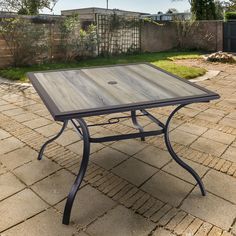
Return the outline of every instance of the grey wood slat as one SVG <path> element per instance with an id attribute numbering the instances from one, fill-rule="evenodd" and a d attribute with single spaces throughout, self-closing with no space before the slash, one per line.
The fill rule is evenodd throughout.
<path id="1" fill-rule="evenodd" d="M 131 66 L 130 68 L 136 72 L 136 75 L 138 75 L 142 76 L 144 80 L 151 80 L 157 87 L 162 88 L 159 90 L 166 91 L 167 95 L 174 97 L 187 96 L 203 94 L 205 93 L 201 90 L 193 86 L 175 78 L 175 77 L 169 75 L 161 71 L 159 71 L 154 68 L 144 64 L 143 64 L 138 67 Z"/>
<path id="2" fill-rule="evenodd" d="M 53 72 L 39 72 L 34 74 L 38 81 L 42 86 L 56 105 L 60 112 L 65 112 L 74 111 L 97 108 L 103 108 L 108 106 L 112 106 L 160 100 L 183 97 L 201 95 L 206 95 L 207 93 L 202 90 L 191 85 L 168 74 L 146 64 L 140 64 L 136 65 L 126 65 L 110 67 L 91 68 L 76 70 L 69 70 Z M 108 84 L 112 81 L 116 82 L 116 84 Z"/>

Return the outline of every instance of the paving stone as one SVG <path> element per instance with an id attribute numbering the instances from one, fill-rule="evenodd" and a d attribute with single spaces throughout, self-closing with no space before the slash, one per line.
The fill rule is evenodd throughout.
<path id="1" fill-rule="evenodd" d="M 38 154 L 37 153 L 37 152 L 30 148 L 25 146 L 25 147 L 15 150 L 6 154 L 0 156 L 0 160 L 7 168 L 12 169 L 13 169 L 22 165 L 33 160 L 36 160 Z"/>
<path id="2" fill-rule="evenodd" d="M 195 236 L 207 236 L 209 231 L 211 230 L 212 226 L 212 225 L 206 222 L 203 222 L 203 223 L 196 233 Z"/>
<path id="3" fill-rule="evenodd" d="M 14 175 L 9 172 L 2 175 L 0 175 L 0 184 L 1 188 L 0 195 L 0 200 L 1 200 L 25 188 L 25 185 L 20 182 Z"/>
<path id="4" fill-rule="evenodd" d="M 158 224 L 162 226 L 165 226 L 178 212 L 177 208 L 173 208 L 159 220 Z"/>
<path id="5" fill-rule="evenodd" d="M 184 201 L 183 206 L 189 201 L 188 206 L 190 213 L 199 218 L 188 215 L 183 210 L 178 220 L 174 219 L 179 215 L 174 216 L 166 226 L 170 225 L 170 230 L 174 230 L 178 235 L 182 235 L 194 232 L 186 230 L 194 226 L 194 222 L 202 222 L 198 218 L 210 220 L 212 224 L 204 222 L 195 235 L 198 236 L 213 236 L 222 235 L 227 236 L 232 234 L 217 227 L 212 225 L 215 222 L 230 226 L 236 216 L 234 209 L 236 204 L 231 204 L 228 201 L 235 203 L 235 185 L 234 187 L 235 178 L 223 174 L 222 171 L 230 175 L 236 174 L 234 166 L 229 166 L 231 162 L 236 163 L 236 145 L 234 128 L 236 128 L 235 95 L 236 82 L 234 80 L 233 72 L 229 75 L 227 70 L 227 74 L 222 72 L 218 77 L 214 79 L 214 84 L 210 81 L 203 82 L 202 85 L 220 92 L 222 96 L 221 101 L 213 102 L 209 104 L 192 104 L 191 108 L 187 108 L 180 110 L 178 118 L 174 120 L 172 127 L 177 128 L 173 133 L 177 143 L 182 143 L 186 145 L 192 142 L 191 137 L 203 135 L 200 139 L 201 143 L 199 144 L 197 139 L 197 150 L 212 155 L 207 158 L 203 157 L 195 160 L 215 168 L 222 172 L 211 170 L 203 179 L 207 189 L 210 192 L 206 198 L 202 198 L 197 187 Z M 26 181 L 31 181 L 31 173 L 33 181 L 38 181 L 33 177 L 37 176 L 40 179 L 48 175 L 40 172 L 44 171 L 42 163 L 38 162 L 38 165 L 33 166 L 37 157 L 37 152 L 27 147 L 21 146 L 16 148 L 17 145 L 11 145 L 10 151 L 6 154 L 1 153 L 4 148 L 8 149 L 9 144 L 1 142 L 10 138 L 12 135 L 0 129 L 0 184 L 1 188 L 0 199 L 2 193 L 4 199 L 0 205 L 0 210 L 3 220 L 5 220 L 5 214 L 10 214 L 8 210 L 13 208 L 13 212 L 10 219 L 10 224 L 4 225 L 4 229 L 11 227 L 14 223 L 18 225 L 4 232 L 10 235 L 59 235 L 67 235 L 88 236 L 87 232 L 76 232 L 73 224 L 64 227 L 61 223 L 61 214 L 57 213 L 52 210 L 43 212 L 24 222 L 19 224 L 22 220 L 19 220 L 18 214 L 25 214 L 25 208 L 37 205 L 31 203 L 26 197 L 22 197 L 23 206 L 14 200 L 8 203 L 4 211 L 1 210 L 2 204 L 22 192 L 31 190 L 25 190 L 21 191 L 24 185 L 17 180 L 7 169 L 22 170 L 23 177 L 30 176 Z M 32 143 L 33 137 L 32 135 L 28 137 L 29 141 L 22 135 L 22 131 L 14 131 L 14 128 L 19 129 L 22 125 L 16 122 L 29 122 L 29 126 L 39 125 L 34 122 L 39 118 L 40 127 L 35 129 L 45 137 L 49 137 L 58 133 L 60 129 L 60 125 L 52 121 L 52 119 L 45 107 L 41 102 L 32 106 L 31 104 L 36 102 L 30 99 L 40 100 L 35 90 L 33 94 L 26 94 L 27 98 L 19 94 L 12 94 L 11 91 L 5 92 L 0 87 L 0 94 L 11 102 L 16 103 L 13 105 L 0 100 L 0 104 L 2 113 L 1 119 L 6 123 L 6 128 L 15 135 L 21 135 L 26 142 Z M 135 158 L 147 164 L 161 169 L 167 163 L 168 153 L 142 142 L 137 139 L 122 142 L 110 143 L 105 145 L 99 144 L 91 144 L 91 153 L 98 152 L 94 157 L 101 155 L 98 159 L 103 164 L 103 158 L 106 157 L 105 151 L 100 150 L 111 144 L 114 148 L 129 155 L 135 154 Z M 98 209 L 96 203 L 97 198 L 106 197 L 95 189 L 96 195 L 85 189 L 92 187 L 87 186 L 79 191 L 77 196 L 72 214 L 75 218 L 71 220 L 80 223 L 80 212 L 83 204 L 85 214 L 81 211 L 81 216 L 86 220 L 93 214 L 87 214 L 85 205 L 91 208 L 91 212 L 95 212 L 101 210 L 101 215 L 105 214 L 101 206 L 105 205 L 106 201 L 100 203 Z M 57 195 L 57 190 L 60 197 L 52 196 L 52 202 L 60 201 L 66 197 L 74 181 L 75 177 L 68 174 L 69 177 L 57 177 L 59 184 L 54 194 L 52 187 L 53 183 L 49 177 L 39 182 L 48 181 L 47 188 L 42 191 L 45 197 L 50 199 L 50 193 Z M 162 219 L 168 218 L 174 208 L 168 204 L 163 205 L 162 201 L 152 198 L 142 206 L 136 210 L 147 217 L 156 216 L 159 220 L 161 215 L 166 214 Z M 115 179 L 112 177 L 103 184 L 103 191 L 118 199 L 127 196 L 129 189 L 134 187 L 130 185 L 125 191 L 126 182 L 122 182 L 109 191 Z M 167 172 L 179 178 L 171 177 L 182 182 L 178 178 L 185 180 L 195 184 L 194 179 L 178 166 L 173 161 L 163 168 Z M 66 141 L 70 143 L 68 147 L 72 152 L 82 155 L 82 141 L 77 141 L 79 138 L 74 141 L 72 136 L 67 134 Z M 132 130 L 124 125 L 118 125 L 114 130 L 101 128 L 96 128 L 92 133 L 102 133 L 113 134 L 118 133 L 118 129 L 123 132 Z M 165 182 L 160 185 L 153 183 L 153 191 L 157 188 L 166 188 L 167 193 L 176 185 L 174 181 L 173 185 Z M 174 235 L 171 232 L 161 228 L 157 228 L 151 235 Z M 121 226 L 117 231 L 113 221 L 109 219 L 111 223 L 109 225 L 108 229 L 112 228 L 108 235 L 119 235 Z M 161 120 L 165 120 L 167 115 L 171 109 L 167 108 L 161 108 L 159 113 L 161 113 Z M 136 209 L 146 199 L 144 194 L 132 205 Z M 160 137 L 148 140 L 154 145 L 160 145 L 164 144 Z M 194 168 L 202 177 L 202 172 L 197 169 L 202 169 L 205 174 L 205 168 L 193 162 Z M 107 163 L 112 162 L 110 169 L 115 166 L 116 158 L 107 158 Z M 65 165 L 69 165 L 69 158 L 60 159 Z M 148 122 L 143 122 L 150 129 L 157 128 Z M 65 201 L 58 203 L 58 207 L 61 204 L 60 210 L 63 210 Z M 232 228 L 232 233 L 236 234 L 236 223 Z M 185 122 L 188 118 L 197 116 L 188 123 Z M 27 106 L 28 111 L 24 111 L 20 106 Z M 44 124 L 43 119 L 49 117 L 48 123 Z M 133 231 L 130 235 L 139 235 L 139 232 Z M 98 178 L 99 172 L 89 182 Z M 94 228 L 95 233 L 89 236 L 98 235 L 104 235 L 97 233 Z M 58 190 L 66 188 L 67 185 L 68 190 L 62 190 L 63 194 Z M 5 115 L 9 116 L 9 121 L 5 122 L 6 117 Z M 23 171 L 25 162 L 28 169 Z M 30 217 L 39 212 L 35 212 L 25 218 Z M 148 235 L 152 232 L 150 230 L 143 235 Z M 130 174 L 136 170 L 130 168 Z M 192 196 L 196 192 L 193 200 L 189 200 Z M 41 201 L 33 192 L 34 197 Z M 167 158 L 158 158 L 164 156 L 164 152 Z M 116 208 L 107 213 L 109 218 L 109 213 L 115 210 Z M 95 220 L 91 225 L 97 224 Z M 70 230 L 64 232 L 69 226 Z M 187 116 L 182 119 L 182 114 Z M 185 137 L 190 134 L 190 139 Z M 63 175 L 60 170 L 58 175 Z M 127 226 L 131 223 L 128 219 Z M 96 122 L 95 118 L 90 122 Z M 15 120 L 11 125 L 11 119 Z M 0 219 L 0 231 L 2 222 Z M 104 219 L 105 215 L 98 220 Z M 221 159 L 214 156 L 220 157 L 223 152 Z M 16 219 L 14 214 L 13 214 L 16 210 Z M 151 111 L 157 114 L 156 110 Z M 104 115 L 104 120 L 108 117 Z M 173 198 L 173 194 L 168 194 Z M 34 114 L 29 111 L 37 112 Z M 69 133 L 74 132 L 71 129 Z M 60 143 L 64 145 L 65 141 Z M 165 146 L 159 146 L 160 149 Z M 227 144 L 231 144 L 228 148 Z M 71 181 L 67 180 L 71 177 Z M 157 205 L 154 201 L 158 201 Z M 76 206 L 78 203 L 78 211 Z M 168 220 L 164 220 L 164 224 Z M 105 226 L 102 230 L 106 230 Z M 113 227 L 115 230 L 113 234 Z"/>
<path id="6" fill-rule="evenodd" d="M 76 233 L 72 236 L 90 236 L 88 234 L 83 231 L 81 231 Z"/>
<path id="7" fill-rule="evenodd" d="M 143 142 L 134 140 L 126 140 L 124 141 L 119 141 L 112 144 L 111 147 L 112 147 L 124 153 L 129 155 L 133 155 L 138 152 L 145 148 L 148 145 Z"/>
<path id="8" fill-rule="evenodd" d="M 156 223 L 156 222 L 160 223 L 158 222 L 162 217 L 166 216 L 164 215 L 169 213 L 168 212 L 172 210 L 172 208 L 169 204 L 165 204 L 162 208 L 159 209 L 156 213 L 152 215 L 150 219 L 154 222 Z"/>
<path id="9" fill-rule="evenodd" d="M 181 114 L 186 115 L 190 117 L 193 117 L 197 115 L 200 111 L 198 110 L 186 107 L 184 108 L 183 108 L 178 112 Z"/>
<path id="10" fill-rule="evenodd" d="M 66 148 L 77 154 L 82 155 L 83 151 L 83 142 L 81 141 L 74 143 L 67 146 Z M 105 146 L 103 144 L 97 143 L 92 143 L 90 147 L 90 154 L 92 154 L 104 148 Z"/>
<path id="11" fill-rule="evenodd" d="M 174 236 L 174 234 L 173 234 L 169 231 L 166 230 L 162 228 L 158 228 L 153 234 L 153 236 Z"/>
<path id="12" fill-rule="evenodd" d="M 37 104 L 32 104 L 28 106 L 25 106 L 25 108 L 27 111 L 31 111 L 35 112 L 38 111 L 43 112 L 41 111 L 46 111 L 46 108 L 44 104 L 42 103 L 35 103 Z"/>
<path id="13" fill-rule="evenodd" d="M 198 137 L 198 136 L 185 132 L 181 130 L 175 129 L 177 130 L 172 131 L 170 134 L 170 138 L 171 142 L 174 142 L 179 144 L 186 145 L 186 146 L 189 145 L 195 141 Z"/>
<path id="14" fill-rule="evenodd" d="M 192 185 L 185 182 L 162 171 L 161 171 L 156 174 L 141 187 L 143 190 L 156 197 L 164 202 L 167 202 L 171 204 L 171 205 L 178 206 L 182 200 L 186 197 L 193 187 Z"/>
<path id="15" fill-rule="evenodd" d="M 187 181 L 193 184 L 196 184 L 196 181 L 190 173 L 184 169 L 174 161 L 172 161 L 172 162 L 165 166 L 162 170 L 163 170 L 182 179 L 183 180 Z M 209 168 L 205 167 L 204 166 L 188 160 L 182 158 L 182 160 L 195 170 L 201 178 L 205 174 Z"/>
<path id="16" fill-rule="evenodd" d="M 50 204 L 55 204 L 67 197 L 72 186 L 75 180 L 75 176 L 69 173 L 68 171 L 64 170 L 60 170 L 54 174 L 33 185 L 32 189 L 37 193 Z"/>
<path id="17" fill-rule="evenodd" d="M 146 194 L 142 191 L 135 191 L 138 189 L 134 188 L 135 192 L 134 195 L 132 192 L 132 195 L 131 195 L 125 199 L 121 199 L 121 201 L 120 202 L 126 206 L 128 208 L 132 207 L 133 210 L 138 208 L 134 208 L 136 202 L 137 202 Z"/>
<path id="18" fill-rule="evenodd" d="M 146 193 L 142 196 L 142 197 L 135 202 L 132 207 L 133 210 L 138 210 L 141 206 L 142 208 L 144 204 L 145 205 L 150 198 L 150 195 Z"/>
<path id="19" fill-rule="evenodd" d="M 2 201 L 0 205 L 1 218 L 0 221 L 0 232 L 16 224 L 21 222 L 34 215 L 42 211 L 48 207 L 39 197 L 30 190 L 26 189 Z"/>
<path id="20" fill-rule="evenodd" d="M 205 153 L 211 154 L 215 156 L 221 156 L 224 151 L 226 150 L 227 146 L 227 145 L 221 143 L 208 139 L 201 137 L 191 145 L 192 148 Z"/>
<path id="21" fill-rule="evenodd" d="M 214 226 L 209 233 L 208 236 L 221 236 L 222 232 L 223 231 L 219 228 Z"/>
<path id="22" fill-rule="evenodd" d="M 112 236 L 110 235 L 117 236 L 135 236 L 137 235 L 142 236 L 147 235 L 154 229 L 155 225 L 149 221 L 139 215 L 136 214 L 132 211 L 122 206 L 117 206 L 117 207 L 110 211 L 105 215 L 101 218 L 96 221 L 88 227 L 87 231 L 89 235 L 94 236 L 100 235 L 105 236 Z"/>
<path id="23" fill-rule="evenodd" d="M 140 214 L 143 215 L 145 213 L 155 204 L 156 200 L 155 198 L 151 197 L 136 211 Z"/>
<path id="24" fill-rule="evenodd" d="M 226 230 L 228 230 L 230 227 L 236 215 L 236 206 L 216 196 L 209 193 L 204 197 L 202 197 L 199 191 L 198 187 L 196 187 L 192 193 L 185 199 L 181 207 L 181 208 L 187 212 L 208 222 Z"/>
<path id="25" fill-rule="evenodd" d="M 210 170 L 203 179 L 206 189 L 216 195 L 232 202 L 236 204 L 236 178 L 229 176 L 218 171 L 212 170 Z"/>
<path id="26" fill-rule="evenodd" d="M 236 163 L 236 147 L 233 147 L 229 146 L 229 147 L 226 151 L 221 157 L 222 158 L 233 162 Z"/>
<path id="27" fill-rule="evenodd" d="M 76 224 L 80 226 L 78 227 L 83 227 L 89 224 L 95 220 L 100 216 L 104 215 L 107 211 L 113 208 L 116 204 L 115 202 L 94 188 L 93 188 L 89 186 L 86 186 L 81 189 L 78 192 L 75 199 L 72 210 L 71 217 L 71 223 L 75 223 Z M 55 207 L 63 213 L 64 209 L 66 201 L 64 201 L 55 206 Z"/>
<path id="28" fill-rule="evenodd" d="M 109 147 L 107 147 L 95 153 L 90 157 L 93 162 L 104 168 L 108 170 L 114 167 L 120 163 L 128 158 L 129 157 L 125 154 Z"/>
<path id="29" fill-rule="evenodd" d="M 22 223 L 8 230 L 1 234 L 1 236 L 43 236 L 59 236 L 70 235 L 72 236 L 76 232 L 76 228 L 71 225 L 64 225 L 60 222 L 62 222 L 62 215 L 54 211 L 56 210 L 49 209 Z"/>
<path id="30" fill-rule="evenodd" d="M 134 155 L 135 158 L 139 159 L 148 164 L 149 164 L 158 168 L 161 168 L 167 163 L 171 160 L 170 154 L 166 151 L 164 151 L 158 148 L 151 146 L 149 146 L 146 148 Z"/>
<path id="31" fill-rule="evenodd" d="M 58 134 L 62 127 L 62 126 L 56 123 L 52 123 L 52 124 L 47 125 L 36 129 L 34 130 L 45 136 L 46 137 L 50 137 L 55 135 Z"/>
<path id="32" fill-rule="evenodd" d="M 210 113 L 210 114 L 219 116 L 223 117 L 227 114 L 229 113 L 225 111 L 220 109 L 208 108 L 210 109 L 205 110 L 205 113 Z"/>
<path id="33" fill-rule="evenodd" d="M 152 217 L 155 213 L 161 209 L 165 204 L 162 202 L 156 199 L 155 198 L 155 202 L 154 205 L 150 208 L 149 209 L 149 210 L 144 213 L 144 216 L 148 218 Z"/>
<path id="34" fill-rule="evenodd" d="M 193 221 L 184 232 L 183 235 L 184 236 L 194 235 L 198 229 L 199 229 L 203 222 L 203 221 L 197 218 L 193 220 Z"/>
<path id="35" fill-rule="evenodd" d="M 236 128 L 236 120 L 235 119 L 225 118 L 227 117 L 224 118 L 218 123 L 221 124 L 235 128 Z"/>
<path id="36" fill-rule="evenodd" d="M 196 118 L 211 122 L 216 123 L 222 119 L 222 118 L 223 117 L 218 115 L 205 112 L 203 112 L 199 114 L 196 116 Z"/>
<path id="37" fill-rule="evenodd" d="M 232 233 L 235 234 L 236 234 L 236 224 L 235 222 L 232 228 Z"/>
<path id="38" fill-rule="evenodd" d="M 181 235 L 185 230 L 191 223 L 195 218 L 191 215 L 187 215 L 176 227 L 174 230 L 174 231 L 177 235 Z"/>
<path id="39" fill-rule="evenodd" d="M 61 168 L 59 165 L 44 157 L 41 161 L 36 160 L 27 164 L 24 165 L 14 170 L 15 175 L 17 175 L 22 181 L 28 185 L 31 185 L 37 181 L 38 181 L 46 177 L 52 173 L 57 171 L 57 170 Z"/>
<path id="40" fill-rule="evenodd" d="M 235 136 L 230 134 L 228 134 L 212 129 L 209 130 L 201 136 L 218 142 L 220 142 L 225 144 L 229 144 L 231 143 L 235 140 Z"/>
<path id="41" fill-rule="evenodd" d="M 140 189 L 136 188 L 138 187 L 132 186 L 132 188 L 123 195 L 119 200 L 120 203 L 124 204 L 128 204 L 130 200 L 131 202 L 131 204 L 128 206 L 132 206 L 132 202 L 133 197 L 138 196 L 138 198 L 139 198 L 141 194 L 145 194 L 141 191 L 138 190 Z"/>
<path id="42" fill-rule="evenodd" d="M 233 234 L 229 233 L 231 232 L 223 231 L 222 235 L 220 236 L 233 236 Z"/>
<path id="43" fill-rule="evenodd" d="M 0 163 L 0 175 L 1 175 L 7 172 L 7 171 L 6 167 L 1 164 L 1 161 Z"/>
<path id="44" fill-rule="evenodd" d="M 230 113 L 225 117 L 232 119 L 236 119 L 236 111 Z"/>
<path id="45" fill-rule="evenodd" d="M 26 112 L 28 113 L 18 115 L 13 117 L 12 118 L 17 121 L 21 123 L 22 122 L 24 122 L 29 121 L 40 117 L 32 113 Z"/>
<path id="46" fill-rule="evenodd" d="M 3 140 L 0 140 L 0 155 L 12 151 L 16 149 L 24 146 L 24 143 L 23 143 L 14 137 L 10 137 Z"/>
<path id="47" fill-rule="evenodd" d="M 9 104 L 8 103 L 8 102 L 1 100 L 0 101 L 0 106 L 5 105 Z"/>
<path id="48" fill-rule="evenodd" d="M 49 124 L 51 123 L 51 121 L 47 119 L 40 117 L 38 118 L 24 122 L 23 124 L 28 127 L 32 129 L 38 128 Z"/>
<path id="49" fill-rule="evenodd" d="M 57 139 L 56 138 L 55 142 L 63 146 L 66 146 L 73 143 L 78 142 L 76 141 L 80 140 L 80 137 L 79 136 L 75 131 L 71 130 L 68 130 L 64 131 L 62 135 Z"/>
<path id="50" fill-rule="evenodd" d="M 207 131 L 207 128 L 205 127 L 199 126 L 194 124 L 188 123 L 184 123 L 184 124 L 178 127 L 178 129 L 192 134 L 199 136 L 203 134 L 203 133 Z"/>
<path id="51" fill-rule="evenodd" d="M 186 215 L 187 214 L 183 211 L 179 211 L 181 212 L 178 212 L 176 216 L 173 218 L 171 220 L 166 226 L 166 228 L 170 230 L 174 230 L 174 229 L 183 219 Z"/>
<path id="52" fill-rule="evenodd" d="M 25 110 L 21 108 L 15 108 L 17 109 L 6 110 L 8 111 L 3 111 L 2 113 L 8 116 L 14 116 L 19 115 L 25 113 Z"/>
<path id="53" fill-rule="evenodd" d="M 133 158 L 131 158 L 126 161 L 122 163 L 111 171 L 115 172 L 114 173 L 123 178 L 127 180 L 137 186 L 141 185 L 141 184 L 153 175 L 158 169 L 152 167 L 140 161 Z"/>
<path id="54" fill-rule="evenodd" d="M 10 137 L 11 135 L 7 132 L 2 129 L 0 129 L 0 140 Z"/>
<path id="55" fill-rule="evenodd" d="M 134 185 L 128 184 L 126 185 L 117 193 L 111 198 L 118 201 L 121 199 L 122 199 L 123 195 L 124 197 L 128 191 L 129 191 L 134 187 L 132 186 Z"/>
<path id="56" fill-rule="evenodd" d="M 18 107 L 12 104 L 6 104 L 8 105 L 4 105 L 0 106 L 0 112 L 9 110 L 14 109 L 15 109 Z"/>

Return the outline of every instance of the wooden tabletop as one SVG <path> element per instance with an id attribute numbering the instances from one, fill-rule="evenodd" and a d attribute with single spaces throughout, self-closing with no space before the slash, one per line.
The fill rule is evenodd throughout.
<path id="1" fill-rule="evenodd" d="M 99 113 L 108 113 L 112 109 L 131 108 L 138 105 L 151 105 L 169 101 L 176 101 L 176 105 L 181 100 L 197 98 L 209 98 L 215 94 L 198 86 L 184 80 L 176 77 L 160 69 L 148 64 L 142 63 L 140 64 L 133 64 L 112 66 L 66 70 L 29 73 L 28 75 L 34 86 L 52 114 L 54 118 L 59 115 L 65 115 L 76 114 L 79 116 L 88 113 L 91 115 Z"/>

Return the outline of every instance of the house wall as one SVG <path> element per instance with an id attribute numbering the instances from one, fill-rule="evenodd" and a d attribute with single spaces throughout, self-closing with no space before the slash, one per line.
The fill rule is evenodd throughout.
<path id="1" fill-rule="evenodd" d="M 141 45 L 142 51 L 147 52 L 156 52 L 170 50 L 179 47 L 180 43 L 180 38 L 178 35 L 181 31 L 175 22 L 161 22 L 159 26 L 150 22 L 145 22 L 141 28 Z M 191 29 L 183 38 L 182 42 L 184 49 L 196 49 L 210 51 L 223 51 L 223 21 L 200 21 L 202 22 L 197 22 L 191 25 Z"/>

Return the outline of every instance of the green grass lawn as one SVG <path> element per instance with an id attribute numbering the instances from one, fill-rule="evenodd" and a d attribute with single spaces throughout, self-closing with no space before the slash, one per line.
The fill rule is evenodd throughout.
<path id="1" fill-rule="evenodd" d="M 18 80 L 23 82 L 27 81 L 26 73 L 33 71 L 56 70 L 56 69 L 77 68 L 95 66 L 109 65 L 130 63 L 143 62 L 148 62 L 153 64 L 165 70 L 183 78 L 189 79 L 197 77 L 205 74 L 206 70 L 202 68 L 193 67 L 178 65 L 174 63 L 175 60 L 182 59 L 195 59 L 200 58 L 201 54 L 197 52 L 162 52 L 158 53 L 145 53 L 134 55 L 125 55 L 117 56 L 106 58 L 100 57 L 92 59 L 88 59 L 74 62 L 66 62 L 50 63 L 44 64 L 25 67 L 11 68 L 4 69 L 0 70 L 0 76 L 9 79 L 14 80 Z"/>

